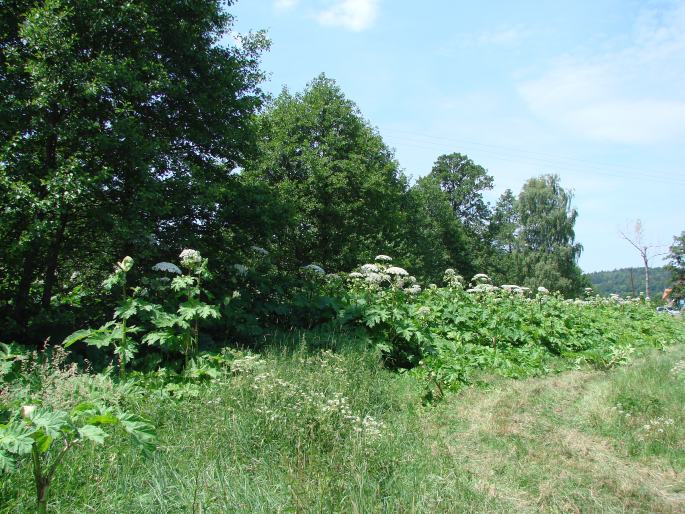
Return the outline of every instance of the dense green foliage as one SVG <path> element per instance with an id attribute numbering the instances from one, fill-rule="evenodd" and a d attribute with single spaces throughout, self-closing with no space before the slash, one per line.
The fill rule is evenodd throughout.
<path id="1" fill-rule="evenodd" d="M 596 292 L 603 296 L 614 294 L 637 297 L 645 288 L 645 273 L 643 268 L 624 268 L 607 271 L 593 272 L 584 274 L 591 283 Z M 665 289 L 671 287 L 673 283 L 669 271 L 664 267 L 650 268 L 650 288 L 655 293 L 655 298 L 659 298 Z"/>
<path id="2" fill-rule="evenodd" d="M 43 316 L 58 309 L 53 296 L 80 284 L 82 293 L 90 293 L 108 271 L 113 255 L 134 255 L 151 265 L 184 241 L 202 249 L 208 238 L 230 237 L 230 215 L 225 214 L 236 194 L 231 173 L 254 148 L 250 118 L 260 105 L 258 55 L 266 43 L 260 34 L 244 41 L 240 48 L 223 46 L 218 41 L 231 27 L 232 18 L 217 0 L 159 2 L 138 0 L 123 4 L 114 1 L 56 0 L 47 2 L 3 1 L 0 23 L 0 199 L 3 206 L 0 223 L 0 296 L 4 330 L 25 337 L 45 337 Z"/>
<path id="3" fill-rule="evenodd" d="M 108 275 L 114 255 L 131 255 L 139 263 L 131 278 L 160 261 L 169 261 L 183 248 L 195 248 L 211 261 L 216 275 L 231 279 L 206 283 L 209 292 L 221 302 L 231 298 L 238 285 L 248 289 L 213 338 L 254 338 L 275 324 L 281 326 L 302 301 L 300 268 L 313 263 L 331 271 L 349 271 L 357 264 L 386 251 L 425 280 L 437 280 L 448 265 L 468 276 L 483 270 L 506 282 L 543 285 L 570 295 L 583 289 L 576 262 L 581 247 L 573 240 L 574 209 L 558 178 L 545 176 L 527 182 L 517 199 L 508 191 L 493 210 L 482 198 L 494 181 L 485 169 L 460 153 L 438 156 L 432 170 L 412 186 L 378 133 L 332 80 L 320 75 L 300 93 L 285 91 L 267 104 L 260 88 L 259 56 L 269 43 L 260 32 L 241 39 L 239 45 L 229 46 L 232 17 L 217 0 L 196 3 L 135 1 L 125 4 L 57 0 L 43 4 L 17 1 L 3 3 L 0 51 L 0 119 L 0 199 L 6 207 L 0 214 L 0 327 L 7 338 L 35 345 L 49 336 L 56 340 L 84 325 L 104 324 L 116 298 L 102 296 L 99 285 Z M 257 272 L 237 277 L 234 269 L 255 260 L 254 247 L 268 250 L 269 261 Z M 557 238 L 544 244 L 533 232 Z"/>
<path id="4" fill-rule="evenodd" d="M 361 259 L 369 259 L 391 243 L 401 241 L 401 202 L 407 186 L 392 153 L 377 134 L 361 116 L 356 106 L 346 98 L 334 82 L 322 75 L 309 84 L 304 93 L 292 95 L 286 89 L 259 118 L 259 142 L 257 158 L 246 167 L 245 178 L 262 181 L 271 186 L 275 196 L 287 199 L 290 215 L 274 241 L 283 260 L 298 265 L 316 263 L 327 269 L 350 269 Z"/>
<path id="5" fill-rule="evenodd" d="M 638 348 L 664 345 L 685 336 L 683 320 L 663 316 L 642 300 L 603 299 L 588 292 L 586 299 L 566 300 L 540 286 L 534 294 L 529 288 L 513 285 L 493 286 L 487 276 L 480 274 L 473 278 L 469 289 L 463 288 L 463 279 L 452 270 L 447 270 L 444 279 L 447 287 L 430 286 L 423 291 L 403 269 L 378 263 L 362 267 L 361 273 L 351 274 L 352 284 L 346 295 L 343 319 L 356 320 L 368 329 L 382 351 L 387 364 L 394 367 L 411 369 L 442 389 L 470 383 L 474 372 L 486 368 L 509 377 L 520 377 L 549 371 L 551 361 L 559 357 L 574 362 L 587 362 L 602 368 L 618 364 Z"/>
<path id="6" fill-rule="evenodd" d="M 671 298 L 677 301 L 685 300 L 685 231 L 679 236 L 674 237 L 674 243 L 670 248 L 670 252 L 668 256 L 670 262 L 667 268 L 671 273 L 672 287 Z"/>

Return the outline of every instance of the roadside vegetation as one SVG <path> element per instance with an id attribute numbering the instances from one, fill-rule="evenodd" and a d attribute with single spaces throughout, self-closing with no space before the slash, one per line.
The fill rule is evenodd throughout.
<path id="1" fill-rule="evenodd" d="M 659 314 L 650 298 L 596 295 L 577 263 L 584 247 L 576 240 L 573 192 L 556 174 L 543 173 L 524 182 L 518 194 L 506 189 L 493 206 L 484 198 L 495 182 L 488 170 L 457 150 L 437 156 L 431 169 L 411 171 L 421 178 L 411 181 L 380 134 L 333 79 L 319 74 L 301 91 L 266 95 L 260 60 L 271 44 L 264 32 L 235 33 L 231 1 L 8 0 L 0 14 L 0 512 L 344 512 L 681 511 L 685 321 L 675 309 Z M 668 257 L 673 306 L 685 299 L 685 233 L 675 238 Z"/>

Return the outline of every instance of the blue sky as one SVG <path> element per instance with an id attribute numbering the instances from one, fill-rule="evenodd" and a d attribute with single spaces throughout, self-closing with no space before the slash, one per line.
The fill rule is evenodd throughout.
<path id="1" fill-rule="evenodd" d="M 422 3 L 394 0 L 241 0 L 229 9 L 236 18 L 236 32 L 266 29 L 273 47 L 263 58 L 263 68 L 270 76 L 265 88 L 276 95 L 284 85 L 297 92 L 322 71 L 335 80 L 394 151 L 405 173 L 414 179 L 429 172 L 437 155 L 460 151 L 488 169 L 495 179 L 495 189 L 486 196 L 492 204 L 506 187 L 518 193 L 527 178 L 545 173 L 558 173 L 565 188 L 574 190 L 574 203 L 579 212 L 575 235 L 585 248 L 579 263 L 585 272 L 642 265 L 638 252 L 620 237 L 619 230 L 630 231 L 636 219 L 641 218 L 647 245 L 664 245 L 654 253 L 666 251 L 674 236 L 685 229 L 685 1 L 584 0 L 551 2 L 495 1 L 474 2 L 437 0 Z"/>

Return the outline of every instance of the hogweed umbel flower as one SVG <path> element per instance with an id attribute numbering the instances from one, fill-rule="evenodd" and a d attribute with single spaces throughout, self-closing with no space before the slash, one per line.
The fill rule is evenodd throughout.
<path id="1" fill-rule="evenodd" d="M 189 269 L 193 269 L 202 263 L 202 258 L 200 254 L 197 250 L 191 249 L 184 249 L 179 256 L 180 258 L 181 265 Z"/>
<path id="2" fill-rule="evenodd" d="M 177 274 L 181 274 L 182 272 L 180 268 L 174 264 L 169 262 L 159 262 L 152 267 L 152 270 L 155 271 L 165 272 Z"/>

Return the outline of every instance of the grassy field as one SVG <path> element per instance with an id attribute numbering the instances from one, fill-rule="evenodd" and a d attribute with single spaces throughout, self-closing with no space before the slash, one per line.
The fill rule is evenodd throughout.
<path id="1" fill-rule="evenodd" d="M 52 512 L 167 512 L 685 512 L 685 349 L 678 345 L 665 351 L 653 351 L 623 367 L 607 371 L 583 369 L 518 381 L 490 377 L 486 386 L 470 387 L 433 405 L 422 404 L 423 388 L 415 378 L 382 369 L 376 354 L 353 346 L 324 350 L 304 341 L 288 350 L 264 352 L 262 356 L 242 358 L 237 374 L 216 378 L 197 390 L 155 395 L 140 389 L 104 380 L 96 387 L 66 370 L 43 369 L 45 403 L 66 407 L 75 394 L 106 395 L 145 415 L 158 426 L 159 448 L 147 457 L 131 450 L 124 439 L 111 441 L 104 451 L 86 445 L 68 456 L 52 488 L 50 507 Z M 31 512 L 35 498 L 28 466 L 0 484 L 1 512 Z"/>

